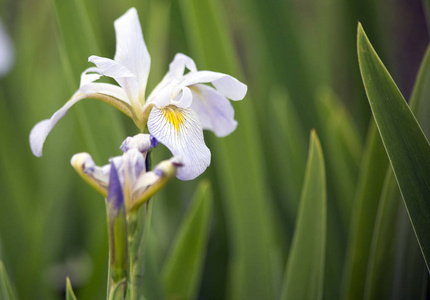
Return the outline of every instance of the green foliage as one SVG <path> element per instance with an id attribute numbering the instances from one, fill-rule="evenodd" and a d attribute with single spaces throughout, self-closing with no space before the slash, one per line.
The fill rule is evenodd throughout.
<path id="1" fill-rule="evenodd" d="M 0 16 L 14 43 L 16 61 L 13 70 L 0 80 L 0 224 L 1 260 L 6 262 L 8 273 L 0 263 L 0 298 L 35 299 L 62 299 L 65 293 L 71 299 L 103 299 L 106 295 L 106 278 L 109 246 L 105 204 L 101 197 L 80 181 L 68 161 L 75 152 L 90 152 L 98 165 L 120 153 L 118 147 L 124 138 L 137 133 L 134 124 L 119 112 L 97 101 L 85 100 L 73 107 L 48 138 L 42 159 L 33 158 L 28 147 L 28 133 L 35 123 L 48 117 L 68 100 L 78 86 L 80 73 L 91 64 L 86 61 L 90 55 L 113 57 L 115 50 L 114 20 L 132 6 L 137 8 L 152 64 L 148 91 L 163 77 L 175 53 L 182 52 L 195 59 L 198 69 L 229 73 L 248 85 L 248 94 L 242 102 L 232 102 L 238 126 L 234 133 L 222 140 L 205 131 L 205 140 L 212 153 L 211 167 L 198 179 L 206 183 L 172 181 L 169 186 L 151 199 L 148 218 L 139 214 L 137 225 L 146 237 L 144 251 L 137 242 L 133 251 L 143 250 L 145 257 L 134 271 L 139 281 L 142 275 L 145 299 L 173 299 L 175 294 L 185 299 L 277 299 L 282 298 L 377 299 L 394 297 L 420 299 L 427 297 L 428 275 L 415 232 L 427 257 L 429 253 L 429 148 L 425 135 L 430 135 L 430 49 L 425 55 L 409 102 L 414 116 L 361 29 L 358 48 L 362 78 L 357 63 L 356 19 L 364 24 L 374 45 L 404 95 L 409 95 L 417 68 L 428 42 L 423 18 L 429 15 L 429 1 L 422 0 L 424 14 L 415 6 L 400 7 L 396 4 L 371 1 L 332 0 L 328 1 L 226 0 L 166 0 L 122 1 L 78 0 L 24 1 L 2 0 Z M 70 268 L 66 262 L 72 257 L 89 257 L 85 268 Z M 155 163 L 172 155 L 161 144 L 152 158 Z M 123 298 L 123 281 L 111 287 L 111 298 Z M 314 133 L 308 145 L 307 134 L 315 127 L 321 142 L 321 148 Z M 374 115 L 373 121 L 366 97 L 363 80 Z M 322 190 L 324 176 L 327 182 L 326 199 Z M 306 168 L 306 148 L 311 154 Z M 404 206 L 396 178 L 408 209 Z"/>
<path id="2" fill-rule="evenodd" d="M 360 24 L 358 30 L 358 55 L 364 84 L 376 123 L 388 155 L 401 192 L 407 208 L 426 262 L 430 259 L 430 238 L 427 233 L 430 228 L 430 203 L 429 199 L 430 193 L 430 146 L 421 128 L 399 90 L 377 55 L 366 36 Z"/>
<path id="3" fill-rule="evenodd" d="M 323 295 L 323 286 L 325 255 L 326 241 L 326 184 L 324 160 L 321 146 L 315 131 L 311 131 L 310 146 L 304 182 L 293 240 L 287 264 L 282 295 L 281 299 L 322 299 Z"/>
<path id="4" fill-rule="evenodd" d="M 165 264 L 163 272 L 164 282 L 168 299 L 194 299 L 196 295 L 197 290 L 202 271 L 209 234 L 209 227 L 212 209 L 212 196 L 209 182 L 203 181 L 199 185 L 190 208 L 178 230 L 175 241 L 168 259 Z"/>

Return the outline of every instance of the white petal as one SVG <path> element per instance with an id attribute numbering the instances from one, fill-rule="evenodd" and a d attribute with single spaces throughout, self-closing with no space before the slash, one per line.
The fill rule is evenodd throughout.
<path id="1" fill-rule="evenodd" d="M 227 136 L 237 128 L 237 121 L 234 120 L 234 110 L 229 100 L 227 99 L 211 87 L 202 84 L 198 84 L 192 87 L 193 95 L 193 101 L 190 107 L 197 113 L 201 121 L 203 129 L 208 129 L 214 132 L 216 136 L 221 137 Z"/>
<path id="2" fill-rule="evenodd" d="M 169 65 L 169 71 L 168 73 L 171 78 L 178 78 L 182 77 L 185 71 L 185 67 L 192 72 L 196 72 L 197 70 L 195 63 L 192 59 L 184 54 L 180 53 L 177 53 L 174 58 L 174 59 Z"/>
<path id="3" fill-rule="evenodd" d="M 137 12 L 135 8 L 131 8 L 122 16 L 115 21 L 114 24 L 116 35 L 116 53 L 114 59 L 121 64 L 129 69 L 137 78 L 139 89 L 140 97 L 144 97 L 145 90 L 151 63 L 150 58 L 143 36 Z"/>
<path id="4" fill-rule="evenodd" d="M 1 77 L 7 74 L 10 70 L 13 64 L 14 58 L 14 51 L 11 39 L 9 37 L 0 19 L 0 77 Z"/>
<path id="5" fill-rule="evenodd" d="M 137 179 L 140 175 L 145 169 L 145 159 L 141 152 L 134 148 L 123 154 L 124 172 L 123 176 L 127 184 L 132 188 L 135 184 Z"/>
<path id="6" fill-rule="evenodd" d="M 139 100 L 139 85 L 138 81 L 136 77 L 128 68 L 121 64 L 115 61 L 110 59 L 97 56 L 90 56 L 88 60 L 96 65 L 100 72 L 105 76 L 111 77 L 116 80 L 126 93 L 128 97 L 127 97 L 132 104 L 137 104 Z"/>
<path id="7" fill-rule="evenodd" d="M 184 166 L 179 168 L 177 172 L 177 178 L 184 180 L 190 180 L 200 175 L 210 165 L 211 154 L 204 142 L 202 129 L 200 121 L 197 115 L 192 109 L 186 108 L 179 108 L 172 105 L 161 108 L 154 107 L 151 112 L 148 119 L 148 130 L 158 141 L 162 143 L 171 151 L 174 156 L 178 156 L 183 160 Z"/>
<path id="8" fill-rule="evenodd" d="M 127 95 L 123 89 L 118 86 L 106 83 L 95 83 L 92 81 L 98 80 L 101 76 L 100 69 L 93 67 L 86 69 L 83 73 L 82 72 L 79 93 L 98 93 L 103 94 L 114 97 L 130 105 L 131 105 L 128 99 Z M 89 74 L 89 72 L 97 72 L 93 73 Z"/>
<path id="9" fill-rule="evenodd" d="M 182 83 L 185 86 L 190 86 L 199 83 L 212 83 L 219 93 L 229 99 L 234 100 L 241 100 L 245 97 L 247 90 L 247 86 L 231 76 L 221 73 L 209 71 L 199 71 L 194 73 L 190 73 L 184 76 L 184 79 Z"/>
<path id="10" fill-rule="evenodd" d="M 175 97 L 176 98 L 171 100 L 171 104 L 182 108 L 186 108 L 190 106 L 192 102 L 193 98 L 193 96 L 191 90 L 187 87 L 182 87 L 181 92 Z"/>
<path id="11" fill-rule="evenodd" d="M 192 72 L 197 72 L 196 66 L 193 60 L 189 57 L 181 53 L 177 53 L 174 59 L 169 66 L 169 70 L 163 78 L 161 82 L 156 86 L 148 97 L 148 103 L 154 103 L 160 106 L 164 106 L 169 104 L 173 88 L 178 84 L 180 79 L 182 78 L 186 68 Z M 169 86 L 168 90 L 166 88 Z"/>
<path id="12" fill-rule="evenodd" d="M 31 131 L 30 136 L 30 146 L 32 151 L 34 155 L 38 157 L 42 156 L 42 148 L 47 136 L 59 120 L 66 114 L 70 107 L 79 101 L 85 98 L 83 94 L 82 96 L 77 96 L 69 100 L 66 104 L 53 114 L 52 118 L 41 121 L 35 125 Z"/>
<path id="13" fill-rule="evenodd" d="M 151 171 L 152 172 L 146 172 L 141 174 L 138 178 L 132 192 L 135 197 L 137 197 L 143 193 L 149 186 L 153 185 L 156 181 L 160 179 L 160 176 L 155 173 Z"/>
<path id="14" fill-rule="evenodd" d="M 120 147 L 121 151 L 126 152 L 132 149 L 137 149 L 138 151 L 142 153 L 147 152 L 158 145 L 158 142 L 155 137 L 151 136 L 152 135 L 140 133 L 132 137 L 128 137 L 125 139 Z"/>

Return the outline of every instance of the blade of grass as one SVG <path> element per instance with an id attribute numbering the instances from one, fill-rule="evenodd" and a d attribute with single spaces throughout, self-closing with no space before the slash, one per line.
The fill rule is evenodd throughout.
<path id="1" fill-rule="evenodd" d="M 372 111 L 397 181 L 406 206 L 427 265 L 430 258 L 430 239 L 427 234 L 430 229 L 430 185 L 429 181 L 430 175 L 430 146 L 422 130 L 406 102 L 367 38 L 360 23 L 358 29 L 357 45 L 360 69 L 362 74 L 363 81 Z"/>
<path id="2" fill-rule="evenodd" d="M 326 189 L 324 159 L 320 143 L 314 130 L 311 134 L 308 159 L 296 226 L 291 249 L 287 264 L 282 295 L 281 299 L 322 299 L 323 293 L 324 271 L 326 236 Z"/>

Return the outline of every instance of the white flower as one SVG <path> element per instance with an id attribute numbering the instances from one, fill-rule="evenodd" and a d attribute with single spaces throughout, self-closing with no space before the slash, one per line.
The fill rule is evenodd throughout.
<path id="1" fill-rule="evenodd" d="M 169 67 L 169 71 L 151 93 L 146 102 L 145 97 L 146 85 L 150 67 L 150 57 L 144 41 L 136 9 L 132 8 L 114 22 L 116 34 L 116 53 L 114 59 L 92 56 L 88 60 L 97 66 L 88 69 L 82 74 L 80 88 L 68 102 L 48 120 L 38 123 L 33 129 L 30 135 L 30 142 L 33 153 L 37 156 L 41 156 L 44 141 L 51 130 L 73 104 L 85 98 L 95 98 L 113 105 L 132 118 L 137 126 L 143 131 L 147 129 L 151 135 L 168 148 L 174 156 L 182 159 L 184 166 L 178 169 L 177 177 L 182 180 L 191 180 L 201 174 L 210 164 L 211 154 L 204 141 L 202 129 L 210 129 L 219 137 L 226 136 L 236 129 L 237 123 L 234 119 L 234 110 L 228 99 L 235 100 L 243 99 L 247 91 L 247 86 L 230 76 L 225 74 L 208 71 L 198 71 L 193 60 L 184 54 L 177 54 Z M 110 77 L 115 79 L 119 86 L 95 82 L 101 75 Z M 211 83 L 213 87 L 205 83 Z"/>

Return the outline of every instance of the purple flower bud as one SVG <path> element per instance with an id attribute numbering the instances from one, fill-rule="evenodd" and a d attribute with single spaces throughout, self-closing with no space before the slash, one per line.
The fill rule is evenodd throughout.
<path id="1" fill-rule="evenodd" d="M 110 165 L 110 174 L 109 179 L 108 196 L 107 198 L 109 215 L 112 217 L 116 216 L 121 208 L 123 207 L 124 203 L 124 198 L 122 189 L 121 184 L 117 170 L 113 160 L 111 160 Z"/>

